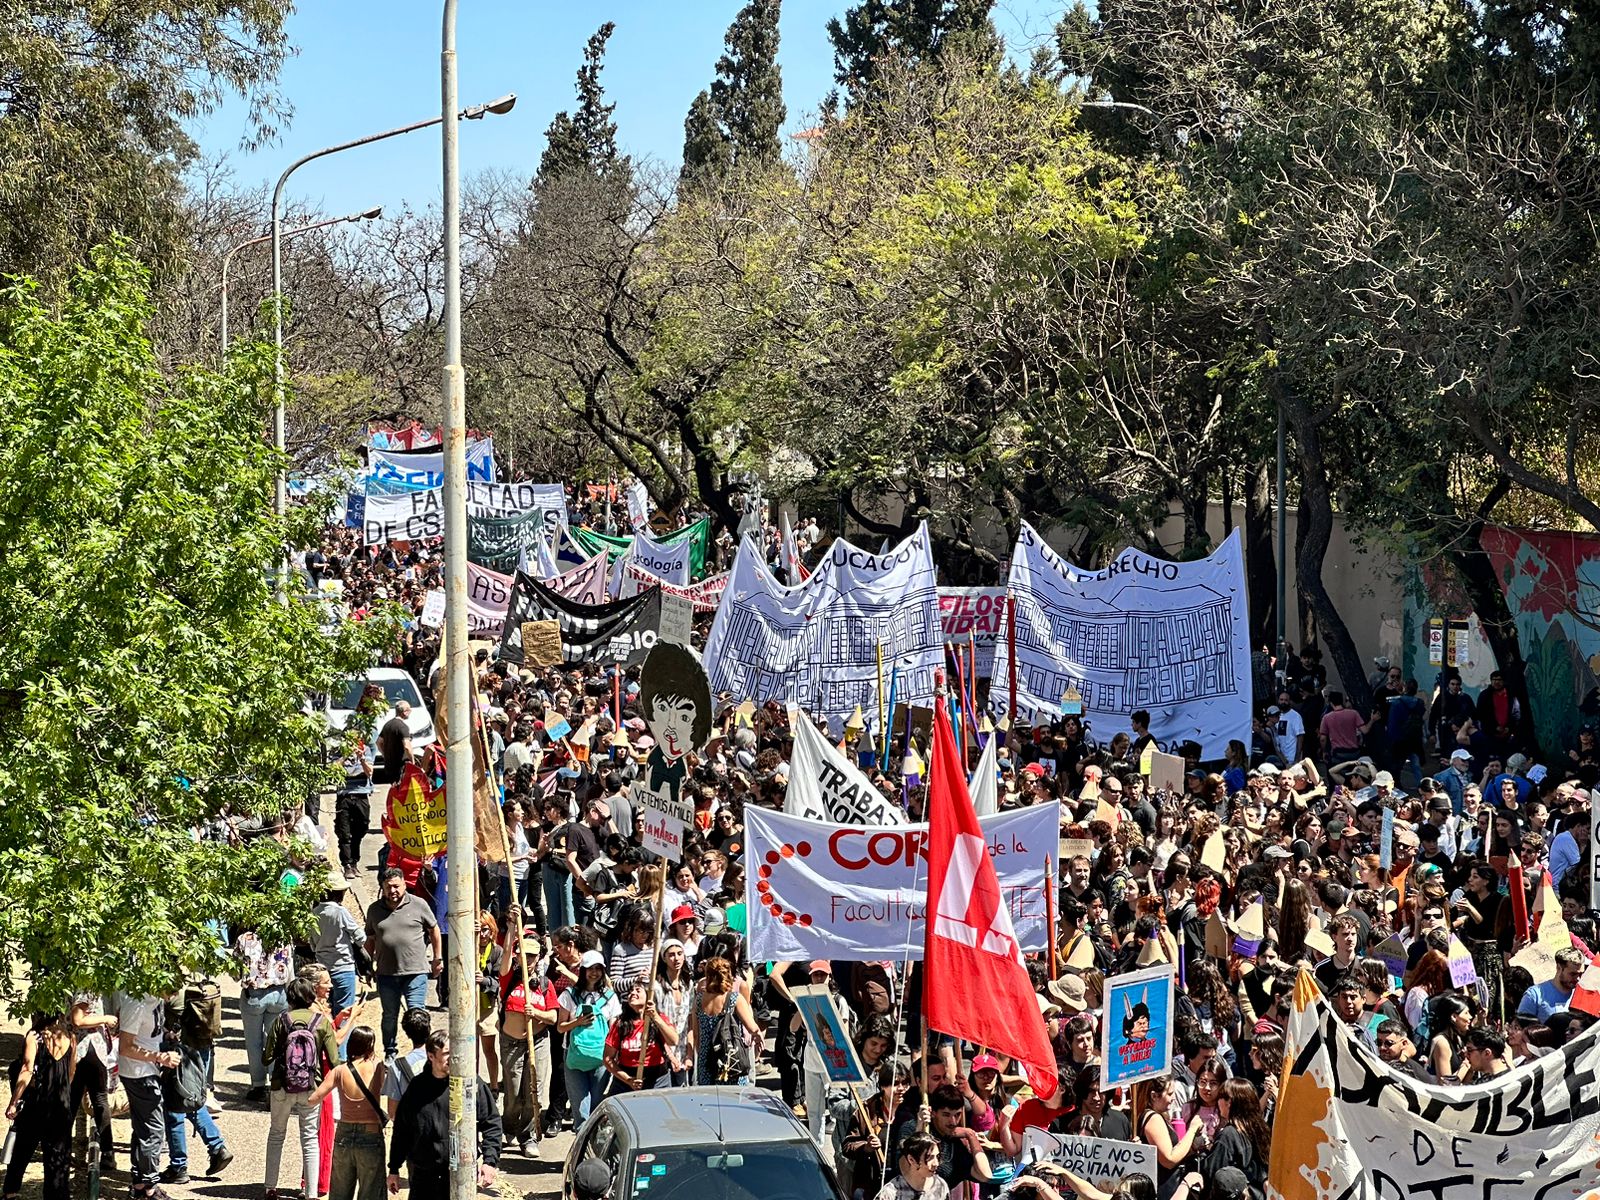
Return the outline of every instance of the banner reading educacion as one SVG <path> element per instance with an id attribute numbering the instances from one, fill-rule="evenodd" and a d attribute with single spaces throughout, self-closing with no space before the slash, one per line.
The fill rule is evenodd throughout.
<path id="1" fill-rule="evenodd" d="M 945 664 L 931 546 L 925 523 L 910 537 L 884 553 L 867 552 L 838 538 L 804 584 L 788 588 L 774 580 L 751 538 L 742 542 L 704 651 L 713 691 L 763 703 L 773 699 L 797 703 L 838 729 L 858 705 L 865 711 L 877 712 L 880 646 L 886 688 L 892 671 L 897 673 L 896 695 L 904 702 L 922 706 L 931 703 L 935 674 Z"/>
<path id="2" fill-rule="evenodd" d="M 1600 1031 L 1592 1029 L 1544 1056 L 1481 1083 L 1459 1086 L 1426 1085 L 1383 1064 L 1334 1013 L 1304 968 L 1294 989 L 1269 1162 L 1267 1200 L 1559 1200 L 1593 1196 L 1600 1183 L 1596 1146 L 1600 1139 Z"/>
<path id="3" fill-rule="evenodd" d="M 1127 726 L 1128 714 L 1142 708 L 1151 713 L 1150 731 L 1162 749 L 1174 750 L 1186 740 L 1199 744 L 1201 759 L 1222 759 L 1230 739 L 1249 740 L 1251 687 L 1246 590 L 1238 530 L 1207 559 L 1171 563 L 1129 548 L 1099 572 L 1083 572 L 1065 563 L 1026 522 L 1011 561 L 1008 589 L 1015 614 L 1019 723 L 1045 722 L 1058 715 L 1069 684 L 1081 692 L 1084 715 L 1100 738 Z M 991 710 L 999 716 L 1010 707 L 1010 630 L 996 641 L 990 696 Z"/>
<path id="4" fill-rule="evenodd" d="M 444 480 L 443 450 L 404 453 L 372 447 L 368 451 L 367 491 L 369 495 L 390 494 L 406 491 L 442 488 Z M 492 482 L 497 478 L 491 437 L 469 443 L 466 453 L 467 479 L 471 481 Z"/>
<path id="5" fill-rule="evenodd" d="M 747 885 L 750 958 L 759 961 L 920 959 L 923 954 L 927 875 L 926 853 L 927 825 L 871 826 L 820 822 L 755 808 L 746 809 Z M 1021 948 L 1028 952 L 1046 950 L 1049 938 L 1044 888 L 1046 860 L 1055 861 L 1060 821 L 1055 806 L 1040 804 L 980 820 Z"/>

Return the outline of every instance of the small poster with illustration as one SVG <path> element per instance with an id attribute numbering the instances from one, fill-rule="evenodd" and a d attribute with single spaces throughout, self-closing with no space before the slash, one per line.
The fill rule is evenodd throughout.
<path id="1" fill-rule="evenodd" d="M 815 1046 L 830 1084 L 866 1084 L 866 1075 L 842 1021 L 829 988 L 826 984 L 790 988 L 811 1045 Z"/>
<path id="2" fill-rule="evenodd" d="M 634 785 L 633 797 L 645 810 L 645 848 L 674 862 L 681 855 L 683 830 L 694 822 L 694 802 L 683 786 L 688 772 L 687 754 L 701 750 L 711 736 L 713 709 L 708 680 L 700 657 L 690 648 L 670 642 L 657 642 L 646 657 L 640 676 L 640 703 L 654 743 L 648 754 L 642 778 Z"/>
<path id="3" fill-rule="evenodd" d="M 1103 1089 L 1133 1084 L 1139 1080 L 1168 1074 L 1171 1069 L 1173 992 L 1175 976 L 1170 965 L 1165 964 L 1108 979 L 1105 985 L 1105 1012 L 1101 1039 Z"/>

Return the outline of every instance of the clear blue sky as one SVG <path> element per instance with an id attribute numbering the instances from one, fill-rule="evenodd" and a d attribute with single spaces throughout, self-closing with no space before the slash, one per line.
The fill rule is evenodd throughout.
<path id="1" fill-rule="evenodd" d="M 695 94 L 711 80 L 726 28 L 744 0 L 606 0 L 590 5 L 549 0 L 461 0 L 458 38 L 462 106 L 515 92 L 519 99 L 513 113 L 461 126 L 462 172 L 502 169 L 532 176 L 552 114 L 573 104 L 573 83 L 585 41 L 605 19 L 616 22 L 603 77 L 626 152 L 676 165 L 681 154 L 683 118 Z M 281 81 L 295 114 L 276 144 L 249 155 L 239 151 L 247 113 L 236 102 L 190 128 L 208 157 L 226 155 L 241 185 L 272 182 L 290 161 L 309 151 L 428 117 L 439 107 L 439 24 L 442 5 L 438 0 L 302 0 L 287 29 L 299 53 L 286 64 Z M 437 132 L 430 129 L 319 161 L 296 172 L 289 191 L 336 214 L 381 203 L 393 210 L 406 201 L 420 209 L 438 198 L 441 157 Z M 832 60 L 824 24 L 846 6 L 845 0 L 783 0 L 780 53 L 790 132 L 801 129 L 832 85 Z M 994 19 L 1013 56 L 1025 61 L 1032 46 L 1045 40 L 1069 0 L 997 0 Z"/>

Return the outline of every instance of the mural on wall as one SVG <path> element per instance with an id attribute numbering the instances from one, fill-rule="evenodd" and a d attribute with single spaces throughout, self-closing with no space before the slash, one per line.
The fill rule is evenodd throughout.
<path id="1" fill-rule="evenodd" d="M 1517 629 L 1527 668 L 1526 683 L 1537 740 L 1547 753 L 1561 754 L 1575 744 L 1578 727 L 1587 720 L 1578 707 L 1600 683 L 1600 535 L 1561 532 L 1541 532 L 1493 527 L 1484 531 L 1483 543 L 1499 578 Z M 1404 669 L 1427 687 L 1443 663 L 1458 666 L 1469 693 L 1477 694 L 1497 664 L 1463 591 L 1429 570 L 1407 591 Z"/>
<path id="2" fill-rule="evenodd" d="M 1565 751 L 1575 744 L 1578 729 L 1585 719 L 1578 706 L 1600 683 L 1600 536 L 1565 532 L 1535 532 L 1495 527 L 1485 530 L 1482 541 L 1499 576 L 1516 624 L 1527 667 L 1527 683 L 1538 742 L 1548 751 Z"/>

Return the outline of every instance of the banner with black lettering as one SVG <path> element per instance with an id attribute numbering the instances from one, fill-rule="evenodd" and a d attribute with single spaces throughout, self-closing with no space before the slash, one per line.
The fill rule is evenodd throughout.
<path id="1" fill-rule="evenodd" d="M 1600 1034 L 1594 1029 L 1511 1071 L 1466 1085 L 1431 1085 L 1392 1069 L 1334 1013 L 1306 969 L 1301 969 L 1293 994 L 1274 1124 L 1267 1189 L 1268 1200 L 1480 1200 L 1548 1200 L 1593 1195 L 1600 1182 L 1596 1147 L 1600 1140 Z"/>
<path id="2" fill-rule="evenodd" d="M 1016 710 L 1022 723 L 1046 723 L 1061 714 L 1070 689 L 1078 694 L 1071 702 L 1103 740 L 1127 725 L 1129 712 L 1148 710 L 1151 732 L 1161 749 L 1174 751 L 1186 740 L 1199 744 L 1201 759 L 1223 759 L 1230 739 L 1250 740 L 1252 722 L 1247 600 L 1240 537 L 1237 529 L 1210 557 L 1174 563 L 1128 548 L 1101 571 L 1083 571 L 1068 564 L 1025 522 L 1011 560 L 1007 592 L 1015 615 Z M 1010 707 L 1012 636 L 1009 625 L 996 640 L 990 690 L 991 711 L 1000 716 Z"/>
<path id="3" fill-rule="evenodd" d="M 688 549 L 690 580 L 698 580 L 704 577 L 710 548 L 710 518 L 703 518 L 650 542 L 656 546 L 672 546 L 685 541 Z M 567 530 L 573 542 L 582 549 L 585 557 L 603 549 L 613 564 L 634 546 L 634 536 L 611 536 L 587 527 L 573 527 Z M 659 575 L 659 571 L 650 572 Z"/>
<path id="4" fill-rule="evenodd" d="M 368 494 L 365 498 L 362 521 L 364 543 L 369 546 L 395 541 L 409 541 L 442 537 L 444 528 L 442 491 L 438 489 L 423 489 L 390 494 Z"/>
<path id="5" fill-rule="evenodd" d="M 473 634 L 500 637 L 514 586 L 514 577 L 468 561 L 468 628 Z M 542 580 L 553 591 L 576 602 L 593 605 L 604 602 L 605 561 L 603 555 L 597 555 L 587 564 Z"/>
<path id="6" fill-rule="evenodd" d="M 791 815 L 812 819 L 852 824 L 883 825 L 901 825 L 907 820 L 902 809 L 887 797 L 832 743 L 819 732 L 813 722 L 799 709 L 790 709 L 790 724 L 794 737 L 784 811 Z"/>
<path id="7" fill-rule="evenodd" d="M 501 641 L 500 658 L 519 665 L 523 660 L 521 627 L 524 622 L 551 621 L 559 622 L 564 661 L 569 664 L 588 662 L 621 662 L 632 665 L 641 663 L 658 639 L 661 606 L 660 591 L 654 590 L 632 598 L 599 605 L 582 604 L 567 598 L 525 573 L 517 571 Z"/>
<path id="8" fill-rule="evenodd" d="M 752 538 L 742 542 L 707 641 L 705 656 L 714 692 L 763 703 L 773 699 L 793 702 L 828 720 L 830 732 L 839 728 L 857 706 L 872 714 L 878 710 L 879 648 L 887 688 L 890 673 L 897 675 L 896 694 L 901 702 L 925 706 L 931 704 L 935 674 L 944 665 L 944 651 L 930 538 L 925 523 L 911 537 L 882 553 L 868 552 L 838 538 L 804 584 L 789 588 L 774 580 Z"/>

